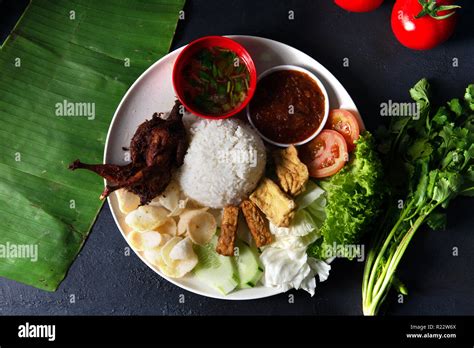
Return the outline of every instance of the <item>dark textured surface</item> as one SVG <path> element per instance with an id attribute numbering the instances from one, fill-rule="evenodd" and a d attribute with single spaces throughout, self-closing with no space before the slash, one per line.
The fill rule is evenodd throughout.
<path id="1" fill-rule="evenodd" d="M 376 12 L 365 14 L 350 14 L 335 7 L 331 1 L 219 0 L 188 1 L 185 9 L 186 19 L 180 22 L 173 47 L 178 47 L 200 36 L 211 34 L 241 34 L 263 36 L 289 44 L 309 54 L 329 69 L 349 91 L 364 118 L 368 129 L 373 130 L 384 121 L 379 115 L 380 103 L 388 100 L 403 101 L 408 99 L 408 89 L 423 76 L 429 78 L 433 85 L 435 94 L 443 100 L 462 95 L 467 84 L 474 81 L 474 43 L 472 24 L 474 3 L 461 0 L 464 9 L 460 24 L 454 37 L 443 46 L 427 52 L 410 51 L 399 45 L 392 35 L 389 22 L 392 1 L 388 1 Z M 359 315 L 361 311 L 361 281 L 363 264 L 341 260 L 334 262 L 329 280 L 319 286 L 313 298 L 303 292 L 289 292 L 295 295 L 294 303 L 289 303 L 287 294 L 255 301 L 236 302 L 208 299 L 182 290 L 160 278 L 134 255 L 124 256 L 126 244 L 115 225 L 108 207 L 104 207 L 84 248 L 57 292 L 49 293 L 4 279 L 0 279 L 0 314 L 79 314 L 210 315 L 214 314 L 315 315 Z M 474 265 L 473 200 L 460 198 L 449 207 L 448 227 L 447 231 L 433 232 L 423 229 L 418 232 L 400 267 L 399 277 L 408 285 L 409 294 L 401 305 L 393 295 L 385 308 L 386 314 L 433 315 L 474 315 Z M 7 29 L 3 18 L 15 17 L 14 10 L 8 17 L 2 7 L 2 35 Z M 288 10 L 294 10 L 296 20 L 288 21 Z M 452 247 L 459 247 L 459 256 L 452 256 Z M 453 58 L 459 59 L 459 68 L 452 67 Z M 343 67 L 343 58 L 349 58 L 350 67 Z M 184 303 L 179 303 L 181 293 L 186 297 Z"/>

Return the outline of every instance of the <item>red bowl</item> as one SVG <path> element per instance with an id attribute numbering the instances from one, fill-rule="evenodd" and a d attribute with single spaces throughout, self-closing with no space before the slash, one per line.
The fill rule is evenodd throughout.
<path id="1" fill-rule="evenodd" d="M 220 36 L 206 36 L 189 43 L 179 54 L 174 64 L 172 76 L 173 86 L 178 99 L 188 111 L 197 116 L 208 119 L 224 119 L 233 116 L 242 111 L 253 97 L 257 83 L 257 72 L 253 61 L 250 55 L 244 47 L 235 41 L 229 38 Z M 184 78 L 183 69 L 194 54 L 201 49 L 210 47 L 222 47 L 234 51 L 237 55 L 245 64 L 249 72 L 250 77 L 249 82 L 249 88 L 245 100 L 236 108 L 222 115 L 212 115 L 204 114 L 195 109 L 186 102 L 183 89 L 184 85 Z"/>

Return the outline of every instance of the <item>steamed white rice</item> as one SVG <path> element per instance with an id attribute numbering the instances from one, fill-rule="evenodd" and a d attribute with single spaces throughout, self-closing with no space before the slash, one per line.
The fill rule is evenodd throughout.
<path id="1" fill-rule="evenodd" d="M 266 160 L 265 147 L 260 137 L 248 126 L 237 120 L 208 120 L 200 119 L 195 122 L 187 125 L 190 136 L 190 144 L 178 177 L 182 189 L 185 195 L 204 206 L 214 208 L 222 208 L 227 205 L 237 205 L 254 190 L 264 171 Z"/>

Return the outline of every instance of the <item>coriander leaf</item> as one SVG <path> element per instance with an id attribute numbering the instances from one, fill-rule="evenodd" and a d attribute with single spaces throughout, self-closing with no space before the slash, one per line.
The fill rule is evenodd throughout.
<path id="1" fill-rule="evenodd" d="M 433 149 L 430 143 L 428 138 L 420 138 L 416 140 L 415 141 L 412 146 L 408 149 L 408 155 L 410 156 L 411 160 L 416 160 L 421 158 L 430 156 L 433 151 Z"/>
<path id="2" fill-rule="evenodd" d="M 426 197 L 428 190 L 429 183 L 428 162 L 426 161 L 418 161 L 416 164 L 416 169 L 417 177 L 415 181 L 418 183 L 415 191 L 413 197 L 414 204 L 417 208 L 421 209 L 426 201 Z"/>
<path id="3" fill-rule="evenodd" d="M 471 132 L 471 136 L 474 136 L 474 115 L 469 115 L 464 124 L 465 129 L 466 128 Z"/>
<path id="4" fill-rule="evenodd" d="M 444 171 L 445 172 L 439 172 L 437 181 L 434 186 L 433 192 L 432 199 L 438 203 L 442 203 L 443 206 L 445 206 L 453 196 L 454 194 L 458 192 L 462 184 L 463 180 L 461 175 L 457 173 Z"/>
<path id="5" fill-rule="evenodd" d="M 434 230 L 445 230 L 446 228 L 447 221 L 447 217 L 446 213 L 437 212 L 435 211 L 430 214 L 426 220 L 426 222 L 431 229 Z"/>
<path id="6" fill-rule="evenodd" d="M 470 109 L 470 110 L 474 111 L 474 84 L 470 84 L 466 89 L 464 97 L 464 99 L 467 103 Z"/>
<path id="7" fill-rule="evenodd" d="M 428 82 L 425 78 L 416 83 L 414 87 L 410 89 L 410 94 L 413 100 L 417 102 L 419 106 L 420 115 L 426 114 L 429 110 L 430 103 L 429 99 L 430 93 L 430 87 Z"/>
<path id="8" fill-rule="evenodd" d="M 474 183 L 474 164 L 473 164 L 469 166 L 465 175 L 465 179 Z"/>
<path id="9" fill-rule="evenodd" d="M 471 164 L 466 171 L 466 172 L 464 176 L 464 183 L 461 191 L 460 194 L 464 196 L 474 197 L 474 164 Z"/>
<path id="10" fill-rule="evenodd" d="M 429 176 L 427 190 L 427 194 L 430 199 L 434 198 L 433 197 L 435 186 L 437 182 L 438 175 L 440 171 L 436 169 L 429 172 Z"/>
<path id="11" fill-rule="evenodd" d="M 460 193 L 460 195 L 470 197 L 474 197 L 474 186 L 467 188 L 462 190 Z"/>
<path id="12" fill-rule="evenodd" d="M 463 108 L 461 104 L 459 99 L 455 98 L 448 102 L 448 105 L 451 111 L 458 116 L 458 117 L 462 115 L 463 111 Z"/>
<path id="13" fill-rule="evenodd" d="M 461 169 L 462 165 L 465 161 L 464 160 L 464 154 L 461 153 L 457 150 L 452 150 L 454 151 L 449 151 L 442 160 L 439 166 L 443 169 L 456 170 Z"/>
<path id="14" fill-rule="evenodd" d="M 448 122 L 448 112 L 447 108 L 443 106 L 444 107 L 440 107 L 437 112 L 433 117 L 432 122 L 433 123 L 437 126 L 439 126 L 437 128 L 441 127 Z"/>

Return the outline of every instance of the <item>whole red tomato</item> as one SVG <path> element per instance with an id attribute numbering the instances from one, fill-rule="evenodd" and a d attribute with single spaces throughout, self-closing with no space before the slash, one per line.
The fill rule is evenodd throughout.
<path id="1" fill-rule="evenodd" d="M 379 7 L 383 2 L 383 0 L 335 0 L 334 2 L 339 6 L 344 9 L 348 11 L 355 12 L 367 12 L 372 11 Z"/>
<path id="2" fill-rule="evenodd" d="M 460 6 L 453 5 L 454 0 L 397 0 L 392 11 L 391 20 L 392 29 L 396 37 L 400 43 L 409 48 L 420 50 L 425 50 L 430 49 L 440 44 L 445 41 L 451 36 L 455 29 L 457 21 L 457 14 L 453 11 Z"/>

